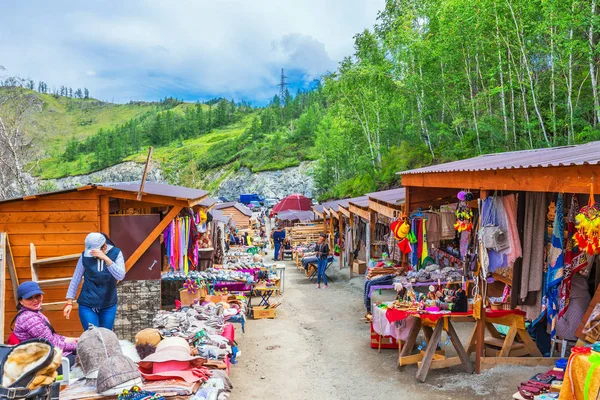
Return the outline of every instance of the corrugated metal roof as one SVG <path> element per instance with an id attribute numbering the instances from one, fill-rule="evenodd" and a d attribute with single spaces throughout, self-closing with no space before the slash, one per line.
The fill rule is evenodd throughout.
<path id="1" fill-rule="evenodd" d="M 322 214 L 324 210 L 324 206 L 320 204 L 316 204 L 318 205 L 313 205 L 313 210 L 315 210 L 317 212 Z"/>
<path id="2" fill-rule="evenodd" d="M 579 145 L 567 146 L 490 154 L 484 155 L 463 160 L 400 172 L 399 175 L 447 172 L 496 170 L 503 169 L 520 169 L 540 167 L 555 167 L 585 165 L 593 165 L 600 164 L 600 141 Z"/>
<path id="3" fill-rule="evenodd" d="M 247 207 L 241 203 L 237 202 L 228 202 L 224 203 L 219 203 L 215 205 L 214 209 L 220 210 L 225 208 L 234 207 L 247 216 L 250 217 L 253 215 L 252 211 Z"/>
<path id="4" fill-rule="evenodd" d="M 144 186 L 143 193 L 181 199 L 192 200 L 201 198 L 207 195 L 208 191 L 165 184 L 154 182 L 145 182 Z M 109 187 L 124 191 L 135 192 L 137 193 L 140 187 L 140 181 L 135 181 L 131 182 L 104 183 L 96 185 L 100 187 Z"/>
<path id="5" fill-rule="evenodd" d="M 400 204 L 404 204 L 405 198 L 405 188 L 399 188 L 395 189 L 371 193 L 368 193 L 367 196 L 372 199 L 383 202 L 396 205 Z"/>
<path id="6" fill-rule="evenodd" d="M 349 198 L 349 203 L 360 207 L 368 207 L 369 203 L 368 196 L 360 196 L 362 197 L 358 197 L 350 199 Z"/>
<path id="7" fill-rule="evenodd" d="M 189 201 L 195 200 L 203 197 L 207 195 L 208 191 L 165 184 L 153 182 L 145 182 L 143 194 L 158 195 L 171 198 L 182 199 Z M 51 192 L 37 193 L 33 195 L 38 197 L 64 193 L 75 192 L 85 187 L 94 188 L 108 187 L 117 190 L 137 193 L 140 186 L 140 181 L 122 182 L 92 184 Z M 24 196 L 1 200 L 0 203 L 7 202 L 17 201 L 30 196 Z M 202 203 L 208 199 L 203 199 Z"/>
<path id="8" fill-rule="evenodd" d="M 211 197 L 207 197 L 199 203 L 197 204 L 200 206 L 204 207 L 209 208 L 216 204 L 217 202 L 217 200 Z"/>

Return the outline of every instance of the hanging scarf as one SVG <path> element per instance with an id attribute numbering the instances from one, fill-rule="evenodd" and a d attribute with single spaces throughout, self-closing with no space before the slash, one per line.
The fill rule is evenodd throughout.
<path id="1" fill-rule="evenodd" d="M 410 263 L 414 269 L 417 269 L 418 265 L 418 243 L 417 224 L 416 219 L 412 219 L 411 222 L 411 230 L 412 236 L 415 240 L 412 247 L 412 251 L 409 257 L 410 261 Z"/>
<path id="2" fill-rule="evenodd" d="M 575 222 L 575 216 L 579 209 L 578 201 L 576 195 L 572 195 L 570 207 L 568 215 L 567 232 L 567 238 L 565 250 L 563 280 L 559 290 L 559 309 L 558 318 L 561 318 L 566 312 L 569 306 L 571 289 L 572 277 L 580 270 L 587 266 L 587 257 L 580 253 L 579 249 L 576 244 L 572 239 L 576 231 Z"/>
<path id="3" fill-rule="evenodd" d="M 426 224 L 426 220 L 425 217 L 422 221 L 422 240 L 423 242 L 422 247 L 422 251 L 420 261 L 422 265 L 428 256 L 428 245 L 427 241 Z"/>
<path id="4" fill-rule="evenodd" d="M 556 332 L 556 324 L 558 317 L 559 302 L 558 289 L 563 277 L 564 269 L 563 271 L 564 259 L 563 251 L 564 233 L 564 215 L 563 196 L 560 192 L 557 198 L 556 209 L 550 246 L 548 254 L 548 263 L 546 281 L 547 312 L 548 316 L 548 320 L 551 326 L 551 337 L 554 337 Z"/>

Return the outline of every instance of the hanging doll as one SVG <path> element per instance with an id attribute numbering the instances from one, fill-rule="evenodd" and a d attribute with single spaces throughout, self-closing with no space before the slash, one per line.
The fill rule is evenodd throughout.
<path id="1" fill-rule="evenodd" d="M 468 204 L 469 201 L 473 200 L 474 196 L 471 192 L 460 191 L 457 196 L 459 201 L 456 211 L 456 215 L 457 219 L 454 228 L 460 233 L 464 231 L 471 232 L 473 225 L 472 221 L 473 217 L 473 213 L 471 208 Z"/>
<path id="2" fill-rule="evenodd" d="M 579 214 L 577 214 L 575 218 L 577 231 L 573 237 L 579 249 L 584 250 L 590 255 L 600 254 L 600 203 L 594 202 L 593 185 L 591 185 L 590 196 L 588 205 L 581 208 Z"/>

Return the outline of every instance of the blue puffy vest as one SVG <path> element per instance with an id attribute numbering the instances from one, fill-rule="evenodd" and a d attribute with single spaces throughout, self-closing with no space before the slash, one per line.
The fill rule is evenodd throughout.
<path id="1" fill-rule="evenodd" d="M 98 260 L 94 257 L 85 257 L 82 252 L 82 261 L 84 268 L 84 282 L 79 296 L 77 300 L 78 304 L 93 308 L 99 309 L 114 306 L 118 302 L 116 285 L 117 281 L 110 273 L 105 263 L 101 271 L 98 270 Z M 114 262 L 117 258 L 120 252 L 119 248 L 113 247 L 108 251 L 107 256 Z"/>

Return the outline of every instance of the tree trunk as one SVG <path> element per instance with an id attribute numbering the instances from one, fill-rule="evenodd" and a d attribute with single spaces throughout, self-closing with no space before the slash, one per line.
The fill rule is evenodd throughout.
<path id="1" fill-rule="evenodd" d="M 511 2 L 507 0 L 507 3 L 509 6 L 511 13 L 515 26 L 515 32 L 517 36 L 519 47 L 522 54 L 523 65 L 524 64 L 528 79 L 533 103 L 543 135 L 545 141 L 548 147 L 552 146 L 551 145 L 546 130 L 542 115 L 537 100 L 534 84 L 533 75 L 531 70 L 529 66 L 529 63 L 525 48 L 525 44 L 524 39 L 514 12 Z"/>
<path id="2" fill-rule="evenodd" d="M 470 91 L 469 89 L 470 98 L 474 127 L 476 133 L 477 145 L 479 154 L 482 154 L 482 150 L 478 125 L 476 108 L 475 105 L 474 91 L 473 84 L 471 78 L 470 68 L 469 66 L 468 57 L 463 47 L 463 57 L 465 65 L 465 70 L 469 85 Z"/>
<path id="3" fill-rule="evenodd" d="M 502 54 L 500 40 L 500 35 L 498 17 L 496 9 L 496 2 L 494 2 L 495 15 L 496 29 L 496 40 L 498 59 L 498 64 L 500 83 L 501 91 L 500 95 L 501 99 L 503 119 L 504 126 L 505 144 L 507 148 L 509 147 L 508 142 L 509 144 L 508 124 L 506 106 L 505 91 L 504 84 L 503 67 Z"/>
<path id="4" fill-rule="evenodd" d="M 594 20 L 596 12 L 596 0 L 591 0 L 591 4 L 590 25 L 588 33 L 589 45 L 589 65 L 592 89 L 594 101 L 594 119 L 593 124 L 594 128 L 600 120 L 600 105 L 598 97 L 597 82 L 596 74 L 595 69 L 595 57 L 594 28 Z"/>

